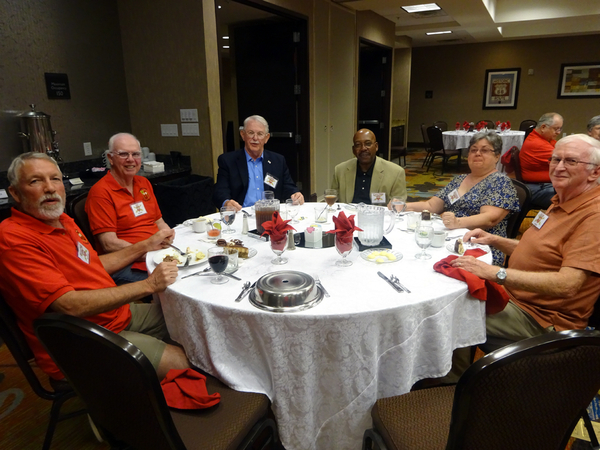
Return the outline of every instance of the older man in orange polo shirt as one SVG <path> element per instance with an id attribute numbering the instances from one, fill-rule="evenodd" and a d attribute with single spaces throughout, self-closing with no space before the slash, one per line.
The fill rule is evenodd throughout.
<path id="1" fill-rule="evenodd" d="M 453 261 L 452 265 L 468 271 L 483 279 L 495 281 L 503 285 L 510 298 L 505 310 L 486 317 L 487 345 L 498 346 L 548 332 L 585 328 L 592 313 L 600 290 L 600 259 L 597 252 L 600 247 L 600 142 L 584 134 L 576 134 L 560 139 L 550 158 L 549 167 L 550 178 L 557 194 L 552 198 L 552 203 L 546 212 L 540 212 L 532 224 L 519 241 L 500 237 L 477 229 L 465 234 L 464 239 L 473 243 L 489 245 L 499 249 L 510 257 L 507 269 L 489 265 L 472 257 L 460 257 Z M 449 376 L 446 381 L 455 381 L 465 367 L 464 349 L 460 349 L 455 355 L 454 380 Z"/>
<path id="2" fill-rule="evenodd" d="M 89 220 L 91 229 L 100 246 L 100 254 L 117 251 L 152 236 L 159 230 L 171 231 L 166 234 L 165 243 L 172 243 L 175 234 L 163 219 L 150 182 L 144 177 L 136 175 L 141 167 L 142 155 L 139 141 L 132 134 L 120 133 L 110 137 L 108 156 L 112 169 L 97 183 L 90 190 L 85 207 Z M 142 280 L 147 277 L 146 266 L 143 255 L 139 260 L 112 275 L 115 282 L 121 284 Z"/>
<path id="3" fill-rule="evenodd" d="M 150 251 L 160 249 L 170 230 L 161 230 L 148 238 L 114 253 L 98 256 L 74 221 L 64 213 L 65 193 L 61 172 L 54 160 L 41 153 L 25 153 L 14 159 L 8 171 L 9 191 L 16 203 L 11 216 L 0 223 L 0 292 L 17 316 L 19 325 L 33 350 L 38 366 L 55 379 L 65 378 L 34 335 L 33 320 L 49 310 L 85 318 L 123 336 L 141 350 L 149 359 L 162 379 L 170 369 L 185 369 L 190 365 L 182 349 L 164 342 L 168 334 L 159 304 L 129 304 L 153 293 L 163 291 L 176 280 L 178 271 L 175 263 L 161 263 L 146 280 L 117 287 L 109 274 L 121 269 Z"/>

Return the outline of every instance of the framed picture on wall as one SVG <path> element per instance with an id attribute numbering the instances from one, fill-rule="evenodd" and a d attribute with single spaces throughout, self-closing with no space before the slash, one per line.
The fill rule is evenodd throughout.
<path id="1" fill-rule="evenodd" d="M 484 89 L 483 109 L 516 109 L 517 105 L 520 74 L 520 68 L 512 68 L 510 69 L 490 69 L 486 70 Z"/>
<path id="2" fill-rule="evenodd" d="M 600 98 L 600 62 L 594 63 L 574 63 L 561 65 L 560 77 L 557 98 L 561 99 L 568 98 Z"/>

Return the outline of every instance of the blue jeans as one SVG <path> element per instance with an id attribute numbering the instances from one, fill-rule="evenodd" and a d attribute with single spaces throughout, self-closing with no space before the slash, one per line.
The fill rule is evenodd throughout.
<path id="1" fill-rule="evenodd" d="M 538 206 L 546 210 L 551 204 L 551 198 L 555 195 L 555 191 L 551 183 L 527 183 L 527 186 L 531 192 L 531 201 L 534 206 Z"/>
<path id="2" fill-rule="evenodd" d="M 121 285 L 144 280 L 148 278 L 148 273 L 145 271 L 137 269 L 133 269 L 131 264 L 122 269 L 112 274 L 111 276 L 117 285 Z"/>

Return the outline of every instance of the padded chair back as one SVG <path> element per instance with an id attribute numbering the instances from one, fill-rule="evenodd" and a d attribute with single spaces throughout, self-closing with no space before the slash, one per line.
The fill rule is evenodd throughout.
<path id="1" fill-rule="evenodd" d="M 95 249 L 94 235 L 92 233 L 88 217 L 85 208 L 88 193 L 84 192 L 71 200 L 67 204 L 67 214 L 72 217 L 77 225 Z"/>
<path id="2" fill-rule="evenodd" d="M 430 143 L 432 151 L 444 151 L 443 138 L 442 130 L 436 126 L 431 126 L 427 128 L 427 133 Z"/>
<path id="3" fill-rule="evenodd" d="M 521 224 L 528 212 L 531 201 L 531 194 L 529 188 L 522 182 L 511 178 L 512 183 L 516 190 L 520 206 L 520 211 L 512 214 L 508 219 L 507 230 L 507 236 L 512 239 L 516 238 Z"/>
<path id="4" fill-rule="evenodd" d="M 525 130 L 524 140 L 527 139 L 527 138 L 531 132 L 535 129 L 535 125 L 532 125 Z"/>
<path id="5" fill-rule="evenodd" d="M 537 126 L 537 121 L 533 120 L 526 120 L 522 121 L 519 127 L 519 130 L 522 131 L 527 131 L 532 125 L 535 129 L 536 124 Z"/>
<path id="6" fill-rule="evenodd" d="M 520 150 L 518 147 L 514 146 L 510 149 L 511 153 L 511 159 L 514 166 L 515 172 L 515 176 L 518 181 L 523 182 L 521 171 L 520 161 L 519 156 Z"/>
<path id="7" fill-rule="evenodd" d="M 433 126 L 435 126 L 439 128 L 443 131 L 447 131 L 448 129 L 448 127 L 447 122 L 443 121 L 437 121 L 433 123 Z"/>
<path id="8" fill-rule="evenodd" d="M 83 413 L 85 411 L 77 411 L 67 416 L 60 416 L 60 408 L 63 402 L 75 396 L 75 392 L 66 384 L 63 390 L 51 391 L 44 387 L 30 363 L 34 356 L 32 351 L 23 333 L 18 325 L 16 316 L 2 296 L 0 296 L 0 336 L 5 343 L 31 387 L 35 394 L 42 398 L 53 402 L 53 406 L 51 412 L 43 448 L 46 449 L 50 448 L 54 430 L 58 421 L 76 415 Z"/>
<path id="9" fill-rule="evenodd" d="M 61 314 L 50 313 L 42 316 L 34 321 L 36 334 L 73 387 L 86 404 L 92 420 L 113 448 L 119 448 L 124 442 L 135 449 L 185 449 L 170 414 L 155 371 L 148 359 L 139 349 L 120 336 L 86 320 Z"/>
<path id="10" fill-rule="evenodd" d="M 515 343 L 482 357 L 470 366 L 460 379 L 455 391 L 447 450 L 467 450 L 523 448 L 564 449 L 579 418 L 600 388 L 600 331 L 573 330 L 549 333 Z"/>

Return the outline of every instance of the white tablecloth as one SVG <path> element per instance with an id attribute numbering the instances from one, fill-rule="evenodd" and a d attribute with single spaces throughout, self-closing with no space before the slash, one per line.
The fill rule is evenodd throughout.
<path id="1" fill-rule="evenodd" d="M 469 146 L 469 141 L 474 135 L 473 131 L 468 133 L 463 130 L 458 131 L 447 131 L 443 132 L 443 141 L 445 149 L 467 149 Z M 515 131 L 511 130 L 509 131 L 499 132 L 498 134 L 502 139 L 502 151 L 501 155 L 504 155 L 508 150 L 514 146 L 521 147 L 523 143 L 525 132 L 521 131 Z M 497 170 L 504 171 L 503 166 L 499 160 L 497 164 Z"/>
<path id="2" fill-rule="evenodd" d="M 210 276 L 194 276 L 175 283 L 159 296 L 171 337 L 182 344 L 191 362 L 238 390 L 263 393 L 270 398 L 283 443 L 287 450 L 312 449 L 358 449 L 365 429 L 371 426 L 370 410 L 376 399 L 405 393 L 421 378 L 442 376 L 450 370 L 452 349 L 482 343 L 485 339 L 485 305 L 469 295 L 466 284 L 435 272 L 432 265 L 450 253 L 445 247 L 427 249 L 434 257 L 426 262 L 413 257 L 419 250 L 412 235 L 395 229 L 387 237 L 394 247 L 404 255 L 401 261 L 377 265 L 361 258 L 356 246 L 349 257 L 354 263 L 351 267 L 341 268 L 334 265 L 339 256 L 335 248 L 286 251 L 289 264 L 274 267 L 269 261 L 274 257 L 269 244 L 240 234 L 228 235 L 226 239 L 241 238 L 247 246 L 257 250 L 256 256 L 243 262 L 236 274 L 244 281 L 254 281 L 266 273 L 281 270 L 297 270 L 318 276 L 331 295 L 311 309 L 293 313 L 275 313 L 263 311 L 251 305 L 247 296 L 240 304 L 233 301 L 242 289 L 242 283 L 234 280 L 219 286 L 210 283 Z M 194 234 L 189 227 L 179 226 L 174 244 L 181 247 L 194 246 L 206 249 L 211 245 L 197 239 L 206 239 L 206 233 Z M 379 269 L 386 275 L 395 274 L 412 293 L 398 293 L 376 275 Z M 295 226 L 299 232 L 314 222 L 314 204 L 306 204 L 299 213 L 306 218 Z M 180 270 L 180 277 L 206 267 L 201 265 Z M 242 225 L 242 214 L 238 213 L 233 226 L 240 233 Z M 148 269 L 154 270 L 153 254 L 148 254 Z M 453 230 L 449 236 L 462 235 L 466 230 Z M 331 229 L 333 225 L 330 218 L 324 229 Z M 481 257 L 491 263 L 491 253 Z M 253 216 L 249 221 L 250 229 L 254 228 Z M 406 221 L 396 224 L 406 228 Z M 435 220 L 435 227 L 444 228 Z"/>

